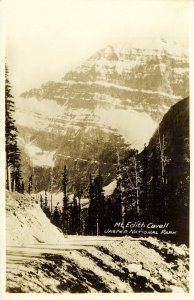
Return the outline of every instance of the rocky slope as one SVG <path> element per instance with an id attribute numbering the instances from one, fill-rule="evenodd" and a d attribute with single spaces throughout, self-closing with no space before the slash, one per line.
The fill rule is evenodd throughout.
<path id="1" fill-rule="evenodd" d="M 21 98 L 17 98 L 17 108 L 16 117 L 19 130 L 21 147 L 24 151 L 23 160 L 27 166 L 23 173 L 29 174 L 29 158 L 32 165 L 36 167 L 54 166 L 55 188 L 59 190 L 60 186 L 59 178 L 61 177 L 64 162 L 68 165 L 70 181 L 69 187 L 72 191 L 77 175 L 85 189 L 87 185 L 89 172 L 95 173 L 100 166 L 105 179 L 105 184 L 109 184 L 115 174 L 118 151 L 121 158 L 124 154 L 128 143 L 139 149 L 149 140 L 165 112 L 176 102 L 188 95 L 188 58 L 179 44 L 163 40 L 146 41 L 136 41 L 123 46 L 109 46 L 99 51 L 78 67 L 66 74 L 61 82 L 47 82 L 38 89 L 33 89 L 23 93 Z M 37 179 L 37 190 L 48 189 L 46 182 L 40 184 L 40 175 Z M 46 175 L 43 177 L 49 178 L 49 172 L 45 169 L 40 171 Z"/>
<path id="2" fill-rule="evenodd" d="M 58 243 L 63 242 L 64 238 L 63 234 L 59 230 L 58 228 L 53 225 L 43 212 L 39 204 L 35 199 L 28 195 L 23 195 L 16 193 L 6 192 L 6 244 L 10 246 L 18 246 L 30 244 L 43 243 Z"/>
<path id="3" fill-rule="evenodd" d="M 42 293 L 89 293 L 93 292 L 112 293 L 168 292 L 183 293 L 188 291 L 188 250 L 184 245 L 177 247 L 172 244 L 166 244 L 154 239 L 149 238 L 141 239 L 121 238 L 117 240 L 106 238 L 93 238 L 89 240 L 84 237 L 68 237 L 64 245 L 40 245 L 35 247 L 21 248 L 8 248 L 7 253 L 7 292 L 16 293 L 27 293 L 31 292 Z"/>
<path id="4" fill-rule="evenodd" d="M 189 288 L 188 283 L 189 253 L 188 248 L 184 245 L 177 246 L 171 243 L 166 243 L 150 237 L 142 238 L 122 237 L 99 237 L 69 236 L 65 238 L 49 221 L 41 210 L 38 203 L 33 203 L 31 197 L 13 193 L 7 193 L 6 206 L 7 232 L 7 238 L 6 291 L 12 293 L 26 293 L 31 292 L 62 293 L 119 292 L 127 293 L 138 292 L 188 292 Z"/>

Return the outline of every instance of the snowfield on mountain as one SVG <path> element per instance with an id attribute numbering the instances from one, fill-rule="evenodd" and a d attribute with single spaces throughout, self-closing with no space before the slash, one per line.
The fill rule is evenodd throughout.
<path id="1" fill-rule="evenodd" d="M 177 245 L 167 242 L 161 241 L 156 238 L 150 237 L 135 238 L 130 236 L 122 237 L 94 236 L 66 236 L 49 221 L 41 209 L 35 198 L 20 194 L 7 192 L 6 199 L 7 267 L 7 292 L 18 293 L 16 292 L 77 293 L 100 292 L 120 292 L 124 293 L 139 292 L 189 292 L 188 278 L 189 268 L 189 249 L 184 245 Z"/>
<path id="2" fill-rule="evenodd" d="M 69 171 L 69 189 L 72 193 L 77 175 L 84 191 L 87 190 L 89 174 L 95 172 L 100 165 L 105 185 L 111 183 L 115 178 L 118 153 L 121 159 L 126 157 L 127 149 L 130 145 L 141 151 L 146 143 L 147 145 L 162 118 L 172 105 L 189 95 L 189 69 L 188 54 L 180 40 L 176 41 L 160 39 L 132 39 L 121 41 L 116 45 L 108 45 L 96 52 L 74 68 L 64 73 L 63 78 L 57 82 L 51 81 L 46 82 L 39 86 L 23 92 L 15 98 L 16 111 L 15 115 L 21 152 L 21 161 L 24 168 L 24 178 L 29 178 L 31 170 L 30 165 L 34 166 L 34 178 L 36 182 L 38 191 L 48 189 L 47 184 L 50 172 L 49 167 L 54 169 L 55 184 L 54 191 L 59 192 L 61 183 L 59 179 L 62 174 L 61 166 L 65 163 Z"/>

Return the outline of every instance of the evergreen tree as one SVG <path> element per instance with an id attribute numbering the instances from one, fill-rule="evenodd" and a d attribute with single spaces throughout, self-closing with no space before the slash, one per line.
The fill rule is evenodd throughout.
<path id="1" fill-rule="evenodd" d="M 121 183 L 121 179 L 119 178 L 118 177 L 116 187 L 113 193 L 112 198 L 112 224 L 111 222 L 110 227 L 114 226 L 114 224 L 118 222 L 120 223 L 124 222 L 124 219 L 122 207 L 122 198 Z"/>
<path id="2" fill-rule="evenodd" d="M 147 221 L 151 220 L 151 214 L 149 200 L 149 172 L 148 155 L 148 151 L 146 145 L 144 145 L 144 148 L 141 154 L 142 172 L 141 174 L 142 178 L 141 190 L 142 190 L 140 198 L 141 198 L 140 203 L 142 211 L 142 221 Z"/>
<path id="3" fill-rule="evenodd" d="M 48 202 L 47 191 L 45 189 L 45 197 L 44 201 L 45 199 L 44 204 L 44 209 L 46 210 L 48 207 Z"/>
<path id="4" fill-rule="evenodd" d="M 43 210 L 44 207 L 43 202 L 43 198 L 41 194 L 40 195 L 40 206 Z"/>
<path id="5" fill-rule="evenodd" d="M 150 198 L 150 204 L 151 220 L 158 223 L 160 211 L 159 209 L 160 205 L 159 206 L 161 194 L 160 193 L 160 171 L 159 169 L 160 165 L 160 161 L 159 156 L 156 145 L 153 145 L 151 153 L 149 158 L 150 160 L 150 171 L 151 175 L 149 188 Z"/>
<path id="6" fill-rule="evenodd" d="M 81 234 L 83 230 L 82 229 L 83 225 L 83 221 L 81 207 L 81 197 L 83 193 L 83 188 L 81 186 L 80 182 L 77 182 L 76 185 L 76 189 L 75 187 L 76 192 L 75 192 L 77 196 L 78 200 L 78 210 L 79 224 L 79 228 L 78 233 Z"/>
<path id="7" fill-rule="evenodd" d="M 22 180 L 21 189 L 21 193 L 24 194 L 25 190 L 24 182 Z"/>
<path id="8" fill-rule="evenodd" d="M 31 194 L 32 192 L 32 187 L 33 181 L 32 177 L 33 179 L 32 174 L 29 178 L 28 187 L 28 193 Z M 46 192 L 45 190 L 45 199 L 47 197 Z"/>
<path id="9" fill-rule="evenodd" d="M 166 154 L 166 146 L 164 136 L 163 134 L 161 139 L 160 134 L 158 129 L 158 131 L 159 137 L 158 142 L 153 145 L 150 156 L 150 171 L 149 194 L 149 203 L 151 211 L 152 220 L 156 222 L 163 222 L 163 221 L 167 222 L 169 205 L 169 200 L 170 192 L 168 182 L 168 178 L 167 174 L 168 170 L 168 166 L 170 161 Z"/>
<path id="10" fill-rule="evenodd" d="M 59 204 L 58 202 L 56 207 L 55 205 L 55 207 L 52 218 L 52 223 L 56 226 L 60 228 L 61 228 L 61 216 L 59 208 Z"/>
<path id="11" fill-rule="evenodd" d="M 142 171 L 142 167 L 139 160 L 138 151 L 135 149 L 130 149 L 126 158 L 122 161 L 120 173 L 121 179 L 122 202 L 122 214 L 124 222 L 125 223 L 132 220 L 136 221 L 139 220 L 142 213 L 140 203 L 141 185 L 142 179 L 141 175 Z"/>
<path id="12" fill-rule="evenodd" d="M 97 206 L 96 199 L 94 193 L 94 188 L 92 176 L 90 173 L 89 193 L 89 204 L 87 217 L 85 226 L 85 230 L 86 234 L 91 235 L 95 235 L 96 233 L 96 229 L 97 211 Z"/>
<path id="13" fill-rule="evenodd" d="M 80 231 L 80 227 L 79 229 L 80 224 L 79 215 L 79 207 L 77 202 L 77 198 L 75 194 L 74 195 L 73 202 L 71 206 L 71 210 L 70 223 L 70 233 L 73 234 L 78 234 Z"/>
<path id="14" fill-rule="evenodd" d="M 104 229 L 104 222 L 105 204 L 105 200 L 103 188 L 103 181 L 102 176 L 100 170 L 99 171 L 99 175 L 95 178 L 94 183 L 94 187 L 96 200 L 97 206 L 97 235 L 103 235 Z"/>
<path id="15" fill-rule="evenodd" d="M 15 108 L 12 94 L 11 93 L 11 86 L 8 77 L 8 69 L 6 64 L 5 69 L 5 135 L 6 143 L 5 147 L 6 153 L 6 187 L 8 190 L 20 192 L 22 191 L 22 175 L 20 159 L 20 151 L 18 147 L 17 138 L 17 129 L 15 123 L 15 121 L 13 115 L 15 111 Z"/>
<path id="16" fill-rule="evenodd" d="M 51 219 L 51 212 L 48 206 L 48 201 L 47 192 L 45 189 L 45 197 L 44 206 L 43 210 L 48 218 Z"/>
<path id="17" fill-rule="evenodd" d="M 50 197 L 51 209 L 51 216 L 53 213 L 53 168 L 51 168 L 50 175 L 50 196 L 51 198 Z"/>
<path id="18" fill-rule="evenodd" d="M 70 215 L 69 206 L 69 199 L 67 195 L 67 186 L 68 182 L 67 169 L 65 164 L 64 168 L 63 179 L 62 183 L 63 189 L 63 229 L 65 234 L 68 234 L 69 232 L 69 213 Z"/>
<path id="19" fill-rule="evenodd" d="M 111 229 L 112 229 L 117 221 L 117 213 L 116 206 L 114 204 L 114 195 L 110 196 L 106 199 L 105 207 L 104 218 L 104 230 Z"/>
<path id="20" fill-rule="evenodd" d="M 115 223 L 124 223 L 125 216 L 125 212 L 123 200 L 122 185 L 121 186 L 122 180 L 122 165 L 119 158 L 119 152 L 117 155 L 118 157 L 117 164 L 117 169 L 116 186 L 111 197 L 111 199 L 108 199 L 108 203 L 109 203 L 108 207 L 108 212 L 111 216 L 109 224 L 110 225 L 106 227 L 114 228 Z"/>
<path id="21" fill-rule="evenodd" d="M 89 203 L 88 214 L 86 222 L 86 233 L 88 234 L 95 235 L 99 235 L 103 234 L 104 230 L 104 222 L 105 204 L 105 200 L 103 190 L 103 182 L 100 170 L 98 176 L 92 182 L 92 175 L 90 174 L 89 196 Z"/>
<path id="22" fill-rule="evenodd" d="M 167 221 L 168 207 L 168 189 L 167 185 L 168 181 L 167 174 L 167 168 L 170 161 L 170 160 L 166 155 L 166 144 L 164 134 L 163 134 L 161 139 L 159 128 L 158 127 L 158 132 L 159 140 L 158 145 L 159 143 L 160 162 L 160 169 L 161 167 L 160 176 L 160 214 L 159 219 L 162 221 Z"/>

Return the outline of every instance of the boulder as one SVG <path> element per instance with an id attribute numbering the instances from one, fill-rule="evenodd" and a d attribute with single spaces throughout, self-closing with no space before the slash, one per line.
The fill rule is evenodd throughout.
<path id="1" fill-rule="evenodd" d="M 159 269 L 159 274 L 161 275 L 163 279 L 167 281 L 171 281 L 173 279 L 171 273 L 168 272 L 163 270 L 164 269 Z"/>
<path id="2" fill-rule="evenodd" d="M 142 270 L 142 265 L 140 264 L 130 263 L 132 264 L 129 264 L 127 268 L 130 273 L 136 273 Z"/>
<path id="3" fill-rule="evenodd" d="M 148 280 L 150 277 L 150 272 L 146 270 L 141 270 L 137 272 L 137 276 L 140 277 L 142 277 Z"/>

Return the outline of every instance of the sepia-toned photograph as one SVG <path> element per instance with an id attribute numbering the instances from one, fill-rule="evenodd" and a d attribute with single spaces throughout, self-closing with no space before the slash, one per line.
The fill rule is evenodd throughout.
<path id="1" fill-rule="evenodd" d="M 190 248 L 189 233 L 190 188 L 189 67 L 189 1 L 179 0 L 70 0 L 8 0 L 4 2 L 5 18 L 5 159 L 6 269 L 6 293 L 148 293 L 189 293 Z"/>

